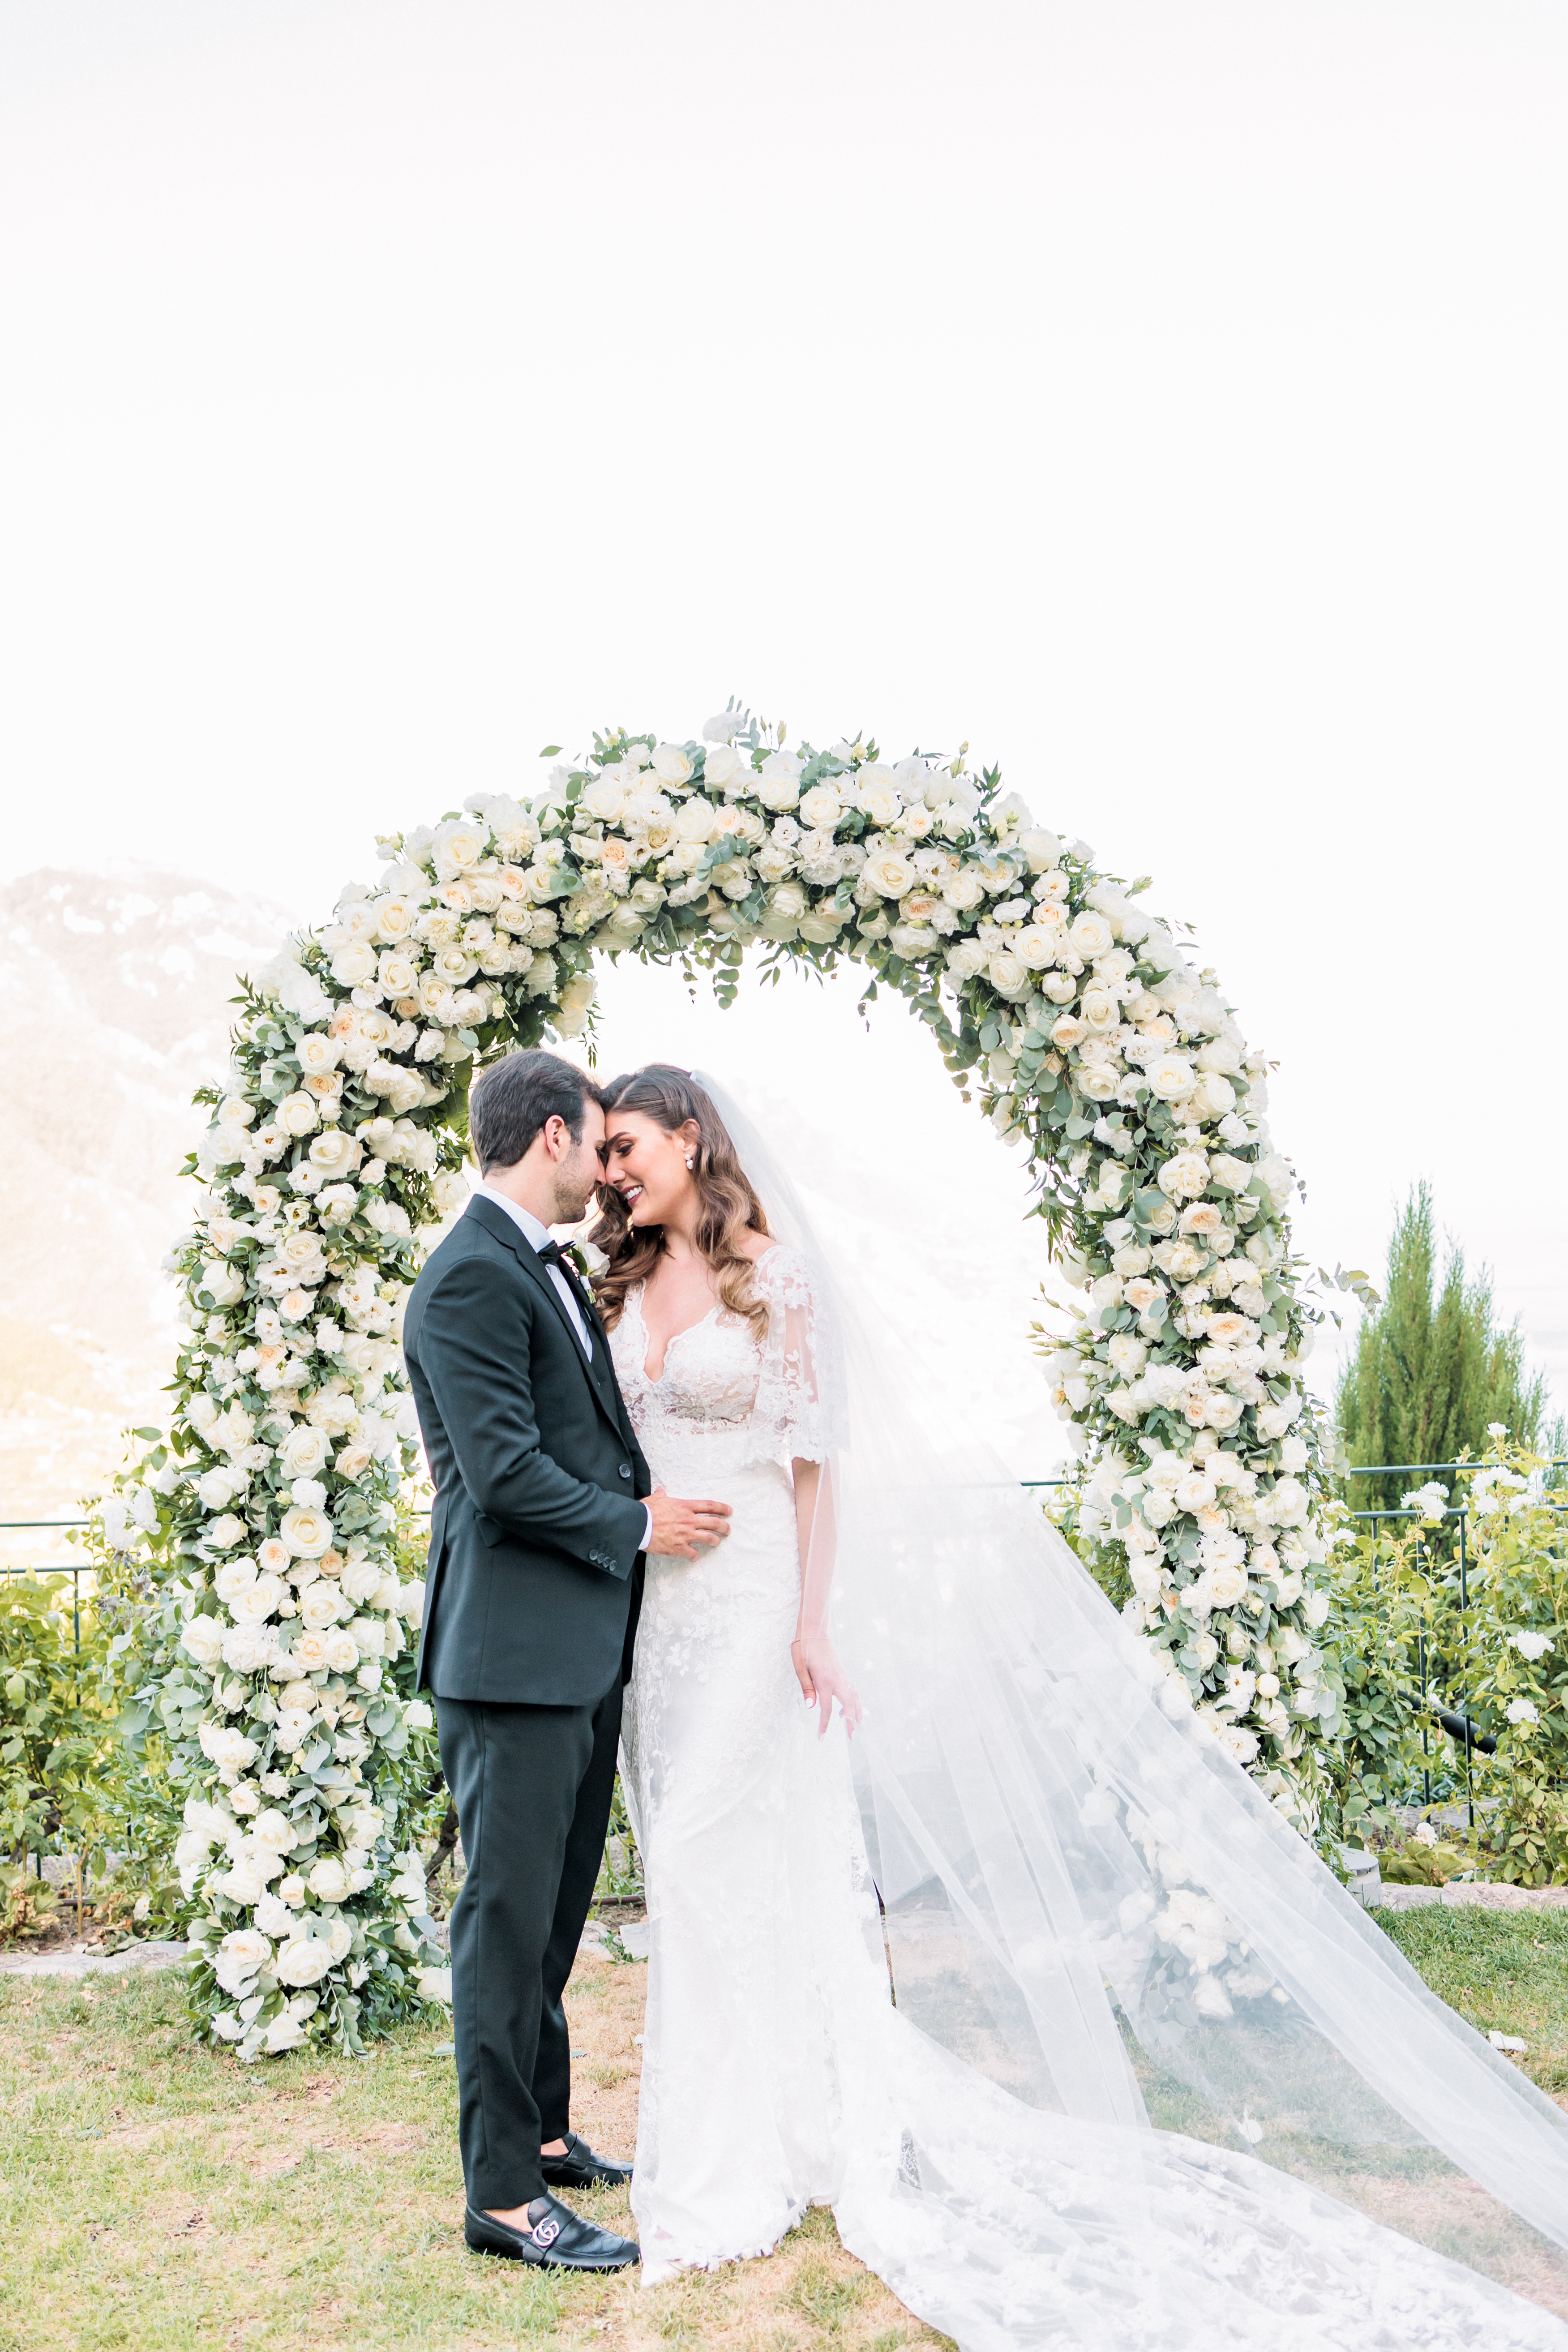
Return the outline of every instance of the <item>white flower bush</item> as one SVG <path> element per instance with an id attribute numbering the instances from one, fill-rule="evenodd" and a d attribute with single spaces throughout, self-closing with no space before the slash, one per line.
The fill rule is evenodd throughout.
<path id="1" fill-rule="evenodd" d="M 363 2032 L 450 1989 L 426 1919 L 416 1833 L 434 1761 L 430 1710 L 410 1689 L 423 1588 L 395 1568 L 395 1498 L 416 1457 L 397 1331 L 427 1231 L 462 1203 L 468 1085 L 477 1064 L 513 1045 L 581 1036 L 592 1024 L 595 957 L 629 952 L 710 968 L 728 1002 L 746 948 L 833 966 L 846 953 L 905 994 L 1001 1132 L 1026 1145 L 1080 1305 L 1048 1364 L 1056 1405 L 1089 1457 L 1079 1534 L 1115 1551 L 1131 1583 L 1125 1613 L 1159 1651 L 1170 1706 L 1189 1706 L 1287 1802 L 1300 1807 L 1303 1743 L 1332 1726 L 1336 1699 L 1315 1639 L 1328 1603 L 1313 1575 L 1325 1554 L 1307 1482 L 1317 1444 L 1300 1371 L 1310 1334 L 1288 1240 L 1293 1176 L 1268 1131 L 1263 1076 L 1215 981 L 1079 841 L 1064 842 L 963 758 L 884 761 L 866 740 L 795 749 L 732 706 L 687 743 L 609 734 L 528 802 L 479 793 L 437 824 L 383 839 L 380 881 L 345 889 L 327 927 L 295 939 L 245 993 L 229 1069 L 196 1155 L 196 1222 L 172 1255 L 186 1324 L 173 1421 L 100 1507 L 102 1543 L 160 1559 L 137 1629 L 184 1814 L 175 1858 L 189 1904 L 197 2001 L 212 2034 L 247 2058 Z"/>

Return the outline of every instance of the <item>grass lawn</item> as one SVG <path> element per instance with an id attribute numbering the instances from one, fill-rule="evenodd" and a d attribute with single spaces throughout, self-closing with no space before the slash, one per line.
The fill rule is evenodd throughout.
<path id="1" fill-rule="evenodd" d="M 434 2053 L 445 2029 L 411 2030 L 359 2062 L 291 2056 L 247 2069 L 191 2043 L 177 1975 L 158 1973 L 85 1982 L 0 1978 L 0 2352 L 182 2352 L 353 2344 L 358 2352 L 581 2344 L 636 2352 L 680 2344 L 763 2352 L 830 2345 L 839 2352 L 886 2352 L 942 2344 L 839 2246 L 829 2214 L 815 2211 L 775 2256 L 642 2294 L 633 2273 L 584 2281 L 478 2260 L 462 2246 L 454 2066 Z M 1568 2105 L 1568 1916 L 1430 1906 L 1381 1921 L 1436 1990 L 1476 2024 L 1528 2040 L 1527 2072 Z M 580 2128 L 606 2153 L 629 2154 L 634 2145 L 645 1969 L 584 1958 L 570 1991 Z M 1567 2311 L 1558 2266 L 1510 2243 L 1519 2227 L 1503 2217 L 1510 2242 L 1487 2260 L 1486 2229 L 1453 2246 L 1552 2307 Z M 624 2194 L 572 2200 L 611 2227 L 631 2227 Z"/>
<path id="2" fill-rule="evenodd" d="M 1436 1993 L 1481 2032 L 1496 2031 L 1525 2040 L 1530 2046 L 1522 2066 L 1542 2089 L 1568 2105 L 1568 1913 L 1562 1909 L 1499 1911 L 1431 1905 L 1403 1912 L 1378 1910 L 1377 1920 Z"/>
<path id="3" fill-rule="evenodd" d="M 177 1974 L 163 1972 L 89 1981 L 0 1977 L 0 2352 L 185 2352 L 352 2344 L 361 2352 L 580 2344 L 631 2352 L 682 2344 L 766 2352 L 830 2344 L 841 2352 L 887 2352 L 943 2344 L 839 2246 L 830 2214 L 815 2210 L 775 2256 L 640 2294 L 635 2271 L 594 2281 L 475 2258 L 462 2244 L 455 2067 L 434 2053 L 447 2029 L 409 2030 L 361 2062 L 292 2055 L 247 2068 L 192 2044 Z M 634 2146 L 645 1968 L 583 1959 L 570 1991 L 578 2127 L 605 2152 L 629 2156 Z M 630 2232 L 624 2192 L 571 2199 L 589 2217 Z"/>

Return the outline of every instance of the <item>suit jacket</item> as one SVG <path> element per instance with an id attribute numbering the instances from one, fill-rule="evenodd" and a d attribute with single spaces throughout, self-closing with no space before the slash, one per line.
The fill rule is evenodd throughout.
<path id="1" fill-rule="evenodd" d="M 441 1697 L 500 1703 L 596 1704 L 628 1662 L 641 1589 L 647 1496 L 653 1483 L 616 1381 L 605 1327 L 584 1300 L 595 1352 L 590 1364 L 539 1255 L 503 1211 L 479 1195 L 421 1271 L 405 1311 L 405 1354 L 436 1489 L 417 1681 Z"/>

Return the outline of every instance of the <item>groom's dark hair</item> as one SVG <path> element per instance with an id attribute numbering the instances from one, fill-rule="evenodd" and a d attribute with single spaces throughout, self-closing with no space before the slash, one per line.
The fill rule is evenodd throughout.
<path id="1" fill-rule="evenodd" d="M 586 1103 L 602 1101 L 601 1090 L 583 1071 L 556 1055 L 542 1050 L 520 1050 L 510 1054 L 483 1071 L 471 1091 L 469 1111 L 470 1137 L 482 1175 L 498 1167 L 509 1167 L 521 1160 L 550 1118 L 561 1117 L 575 1142 L 582 1139 Z"/>

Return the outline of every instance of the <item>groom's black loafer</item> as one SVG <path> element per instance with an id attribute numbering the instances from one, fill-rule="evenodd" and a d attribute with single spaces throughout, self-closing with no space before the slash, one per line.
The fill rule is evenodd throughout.
<path id="1" fill-rule="evenodd" d="M 561 2157 L 542 2156 L 542 2169 L 545 2181 L 554 2187 L 583 2189 L 605 2186 L 620 2187 L 631 2182 L 632 2166 L 621 2165 L 597 2156 L 584 2139 L 570 2131 L 564 2135 L 565 2153 Z"/>
<path id="2" fill-rule="evenodd" d="M 608 2272 L 630 2266 L 640 2260 L 637 2243 L 582 2220 L 548 2194 L 529 2207 L 543 2207 L 527 2231 L 521 2231 L 469 2205 L 466 2209 L 465 2239 L 471 2251 L 551 2268 Z"/>

